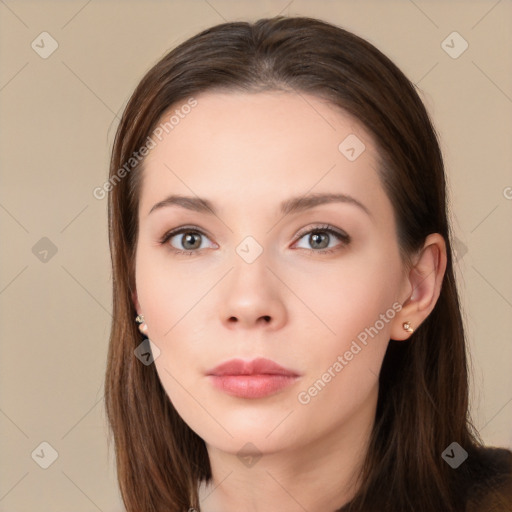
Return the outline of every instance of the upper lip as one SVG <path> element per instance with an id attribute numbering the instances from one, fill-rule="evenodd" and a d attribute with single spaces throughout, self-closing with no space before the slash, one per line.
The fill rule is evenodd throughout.
<path id="1" fill-rule="evenodd" d="M 222 363 L 207 372 L 207 375 L 223 376 L 226 375 L 259 375 L 264 374 L 273 375 L 298 376 L 299 374 L 292 370 L 283 367 L 269 359 L 263 358 L 258 358 L 247 361 L 240 359 L 232 359 Z"/>

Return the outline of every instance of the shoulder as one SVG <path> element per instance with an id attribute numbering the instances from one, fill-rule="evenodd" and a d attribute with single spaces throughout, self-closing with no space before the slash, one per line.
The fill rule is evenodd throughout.
<path id="1" fill-rule="evenodd" d="M 503 448 L 491 447 L 474 447 L 469 454 L 465 471 L 468 491 L 466 512 L 512 512 L 512 451 Z"/>

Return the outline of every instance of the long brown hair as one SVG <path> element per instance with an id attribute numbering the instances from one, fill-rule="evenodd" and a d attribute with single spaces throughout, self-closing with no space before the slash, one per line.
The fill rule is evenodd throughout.
<path id="1" fill-rule="evenodd" d="M 281 90 L 314 94 L 340 107 L 364 125 L 377 142 L 382 183 L 394 207 L 400 248 L 405 258 L 421 248 L 428 233 L 441 233 L 447 244 L 448 260 L 441 293 L 434 310 L 407 342 L 390 341 L 381 371 L 377 414 L 361 478 L 362 485 L 347 511 L 431 512 L 460 510 L 465 490 L 457 482 L 466 475 L 464 465 L 454 471 L 440 455 L 454 441 L 469 452 L 481 443 L 468 418 L 468 366 L 464 332 L 454 274 L 447 213 L 444 166 L 435 130 L 414 85 L 386 56 L 364 39 L 331 24 L 307 17 L 279 17 L 252 22 L 232 22 L 214 26 L 192 37 L 165 55 L 143 78 L 127 104 L 117 130 L 111 158 L 109 187 L 109 235 L 113 272 L 113 316 L 105 386 L 106 410 L 114 440 L 120 489 L 128 512 L 200 510 L 197 488 L 199 480 L 212 478 L 206 445 L 179 416 L 162 387 L 154 365 L 140 364 L 133 351 L 143 340 L 134 323 L 136 312 L 131 298 L 134 287 L 134 260 L 138 229 L 138 203 L 143 159 L 123 172 L 119 171 L 142 146 L 170 107 L 208 90 L 245 91 Z"/>

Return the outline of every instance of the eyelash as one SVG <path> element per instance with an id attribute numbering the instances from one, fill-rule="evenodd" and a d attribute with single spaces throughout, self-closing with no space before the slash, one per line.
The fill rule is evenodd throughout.
<path id="1" fill-rule="evenodd" d="M 331 225 L 326 224 L 324 225 L 320 225 L 302 232 L 297 235 L 297 241 L 301 239 L 306 235 L 320 233 L 327 233 L 336 237 L 342 242 L 341 247 L 339 246 L 330 249 L 310 250 L 323 255 L 330 254 L 339 250 L 350 243 L 351 237 L 347 234 L 341 231 L 339 231 Z M 195 226 L 184 226 L 165 233 L 159 241 L 160 245 L 166 245 L 170 239 L 177 235 L 191 232 L 203 236 L 207 236 L 202 230 Z M 177 249 L 168 244 L 172 252 L 179 255 L 191 256 L 200 251 L 198 250 L 189 251 Z"/>

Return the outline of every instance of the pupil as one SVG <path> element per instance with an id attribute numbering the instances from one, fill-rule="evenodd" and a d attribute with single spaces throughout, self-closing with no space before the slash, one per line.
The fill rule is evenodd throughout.
<path id="1" fill-rule="evenodd" d="M 186 235 L 185 236 L 185 240 L 184 245 L 186 248 L 186 246 L 192 237 L 192 239 L 197 236 L 193 234 L 188 234 Z M 191 247 L 194 248 L 196 247 Z"/>
<path id="2" fill-rule="evenodd" d="M 313 245 L 317 243 L 321 243 L 321 240 L 320 241 L 319 238 L 321 239 L 322 238 L 322 235 L 321 235 L 317 233 L 311 235 L 313 239 Z M 325 248 L 327 246 L 324 244 L 321 248 Z M 325 239 L 325 234 L 324 237 Z"/>

